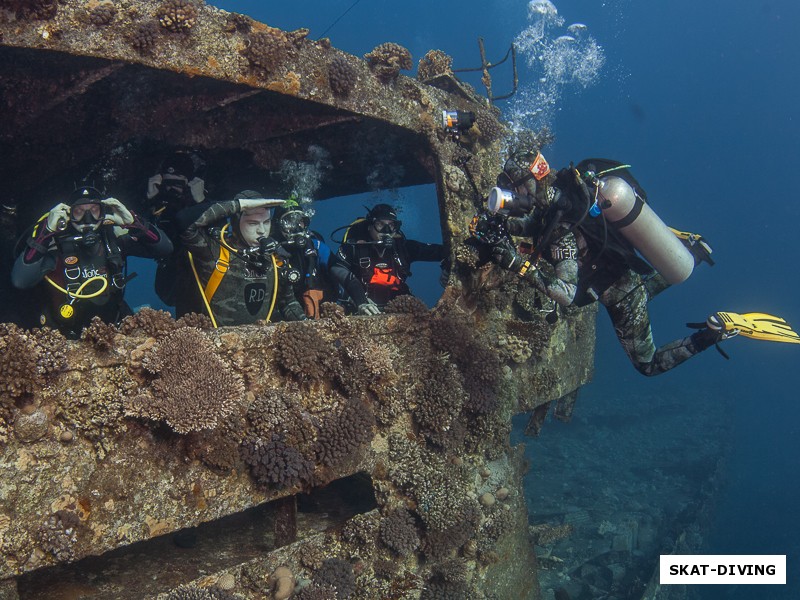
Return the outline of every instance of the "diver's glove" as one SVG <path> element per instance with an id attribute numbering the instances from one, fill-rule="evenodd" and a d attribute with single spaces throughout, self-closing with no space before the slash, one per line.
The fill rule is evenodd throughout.
<path id="1" fill-rule="evenodd" d="M 70 219 L 70 207 L 64 203 L 60 203 L 52 208 L 49 212 L 46 223 L 47 230 L 51 232 L 61 231 L 65 228 Z"/>
<path id="2" fill-rule="evenodd" d="M 509 241 L 504 240 L 494 245 L 492 249 L 492 260 L 497 264 L 503 268 L 514 272 L 521 276 L 530 275 L 537 269 L 531 262 L 519 254 Z"/>
<path id="3" fill-rule="evenodd" d="M 266 207 L 272 207 L 281 206 L 285 200 L 259 198 L 257 199 L 249 199 L 243 198 L 236 200 L 239 202 L 240 210 L 243 211 Z"/>
<path id="4" fill-rule="evenodd" d="M 368 316 L 372 316 L 377 315 L 381 313 L 380 308 L 371 300 L 367 298 L 367 301 L 357 307 L 357 314 L 362 315 Z"/>
<path id="5" fill-rule="evenodd" d="M 323 291 L 316 289 L 310 289 L 303 292 L 301 300 L 306 316 L 311 319 L 319 319 L 320 315 L 320 304 L 323 298 Z"/>
<path id="6" fill-rule="evenodd" d="M 105 219 L 117 226 L 122 227 L 126 227 L 132 225 L 134 222 L 134 218 L 131 212 L 118 200 L 114 198 L 108 198 L 101 201 L 101 204 L 105 207 L 106 211 Z"/>

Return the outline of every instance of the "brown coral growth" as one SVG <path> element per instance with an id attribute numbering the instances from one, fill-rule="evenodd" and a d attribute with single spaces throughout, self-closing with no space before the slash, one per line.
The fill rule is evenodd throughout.
<path id="1" fill-rule="evenodd" d="M 328 79 L 331 90 L 337 96 L 344 97 L 348 96 L 350 92 L 357 82 L 357 74 L 355 69 L 343 56 L 336 56 L 328 63 Z"/>
<path id="2" fill-rule="evenodd" d="M 433 49 L 428 51 L 418 64 L 417 79 L 422 82 L 428 81 L 439 75 L 452 75 L 452 58 L 441 50 Z"/>
<path id="3" fill-rule="evenodd" d="M 243 53 L 252 66 L 269 74 L 285 59 L 293 52 L 293 46 L 286 33 L 276 29 L 271 29 L 267 31 L 254 33 L 249 36 L 247 45 Z"/>
<path id="4" fill-rule="evenodd" d="M 159 24 L 165 29 L 173 33 L 189 33 L 196 23 L 198 12 L 197 6 L 193 0 L 166 0 L 159 8 L 156 14 Z"/>
<path id="5" fill-rule="evenodd" d="M 114 345 L 115 336 L 118 332 L 117 328 L 112 324 L 106 323 L 99 317 L 95 316 L 92 320 L 89 326 L 85 327 L 82 333 L 81 338 L 96 348 L 101 351 L 109 351 Z"/>
<path id="6" fill-rule="evenodd" d="M 0 402 L 11 403 L 18 399 L 31 395 L 43 385 L 46 377 L 62 370 L 66 366 L 65 339 L 56 330 L 42 329 L 27 332 L 12 324 L 0 324 Z"/>
<path id="7" fill-rule="evenodd" d="M 101 2 L 89 10 L 88 17 L 91 24 L 100 27 L 108 25 L 113 21 L 117 13 L 117 9 L 112 2 Z"/>
<path id="8" fill-rule="evenodd" d="M 234 410 L 241 401 L 244 391 L 242 377 L 232 371 L 215 353 L 214 345 L 194 328 L 184 328 L 173 332 L 155 345 L 142 361 L 142 365 L 148 372 L 157 376 L 148 391 L 129 401 L 126 409 L 129 415 L 164 421 L 179 433 L 215 428 L 219 421 Z"/>
<path id="9" fill-rule="evenodd" d="M 258 438 L 246 441 L 241 447 L 241 454 L 243 459 L 248 465 L 254 478 L 261 489 L 266 490 L 273 488 L 281 489 L 310 483 L 313 476 L 313 464 L 304 458 L 298 450 L 282 442 L 278 436 L 273 435 L 270 439 L 266 440 Z"/>
<path id="10" fill-rule="evenodd" d="M 416 550 L 420 545 L 420 540 L 414 517 L 408 510 L 401 508 L 391 513 L 381 521 L 380 532 L 381 539 L 385 545 L 396 552 L 401 556 L 406 556 Z"/>
<path id="11" fill-rule="evenodd" d="M 327 418 L 321 425 L 316 444 L 316 451 L 317 459 L 326 466 L 332 466 L 347 457 L 352 455 L 363 445 L 371 441 L 374 435 L 375 418 L 367 405 L 357 400 L 349 400 L 341 413 Z"/>
<path id="12" fill-rule="evenodd" d="M 149 22 L 141 25 L 134 31 L 131 37 L 131 45 L 141 54 L 151 54 L 157 45 L 160 34 L 159 28 L 157 24 L 153 22 Z"/>
<path id="13" fill-rule="evenodd" d="M 412 67 L 412 57 L 409 51 L 401 45 L 395 43 L 387 42 L 376 47 L 369 53 L 364 55 L 371 69 L 380 80 L 385 83 L 391 82 L 397 78 L 400 70 L 410 70 Z"/>
<path id="14" fill-rule="evenodd" d="M 346 561 L 336 558 L 332 558 L 324 561 L 320 568 L 315 571 L 313 575 L 313 583 L 319 586 L 332 586 L 336 591 L 336 598 L 341 599 L 346 599 L 350 597 L 355 590 L 355 577 L 352 566 Z"/>
<path id="15" fill-rule="evenodd" d="M 53 18 L 57 14 L 58 8 L 58 0 L 1 0 L 0 7 L 5 8 L 14 13 L 17 19 L 47 20 Z"/>
<path id="16" fill-rule="evenodd" d="M 320 334 L 316 329 L 313 322 L 295 322 L 283 324 L 275 336 L 274 347 L 275 354 L 281 369 L 289 373 L 299 383 L 307 386 L 324 381 L 339 370 L 339 365 L 335 350 Z"/>
<path id="17" fill-rule="evenodd" d="M 134 315 L 125 317 L 120 325 L 120 331 L 126 335 L 134 335 L 138 333 L 143 333 L 149 337 L 159 338 L 164 336 L 177 328 L 177 324 L 170 313 L 166 311 L 143 308 Z"/>

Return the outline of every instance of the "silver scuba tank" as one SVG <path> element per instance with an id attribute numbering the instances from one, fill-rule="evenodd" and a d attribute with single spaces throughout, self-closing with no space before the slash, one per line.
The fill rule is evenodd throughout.
<path id="1" fill-rule="evenodd" d="M 624 179 L 614 176 L 607 176 L 596 180 L 598 196 L 597 204 L 609 224 L 617 229 L 670 284 L 677 284 L 687 279 L 692 273 L 694 266 L 694 259 L 689 251 L 650 207 L 635 193 L 633 189 Z"/>

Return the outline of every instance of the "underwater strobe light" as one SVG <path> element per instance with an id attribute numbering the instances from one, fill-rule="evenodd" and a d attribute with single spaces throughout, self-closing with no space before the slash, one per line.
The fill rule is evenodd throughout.
<path id="1" fill-rule="evenodd" d="M 527 196 L 518 195 L 512 191 L 495 187 L 490 190 L 487 203 L 488 209 L 492 214 L 496 214 L 500 212 L 514 216 L 522 216 L 526 214 L 531 210 L 533 203 L 533 199 Z"/>
<path id="2" fill-rule="evenodd" d="M 468 111 L 454 111 L 442 110 L 442 126 L 445 131 L 456 136 L 472 127 L 475 122 L 475 113 Z"/>

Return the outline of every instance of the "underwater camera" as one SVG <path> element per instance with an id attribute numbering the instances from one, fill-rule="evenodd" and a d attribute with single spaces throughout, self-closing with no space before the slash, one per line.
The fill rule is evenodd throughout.
<path id="1" fill-rule="evenodd" d="M 533 198 L 516 194 L 512 191 L 498 187 L 494 187 L 490 191 L 488 198 L 488 210 L 493 214 L 501 213 L 513 216 L 524 216 L 530 211 L 533 205 Z"/>
<path id="2" fill-rule="evenodd" d="M 470 111 L 454 111 L 442 110 L 442 126 L 445 131 L 453 135 L 455 139 L 458 139 L 460 133 L 471 128 L 475 122 L 476 118 L 474 113 Z"/>

